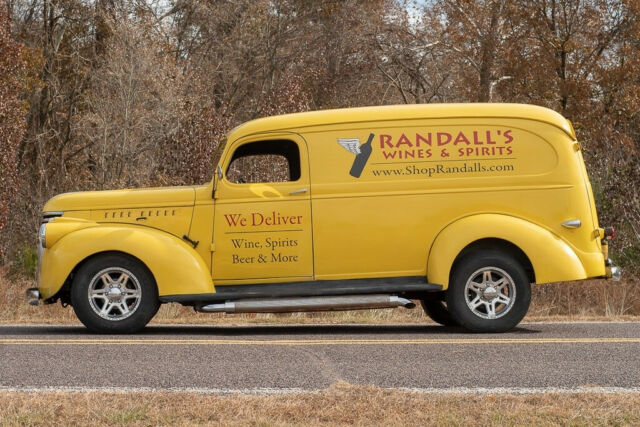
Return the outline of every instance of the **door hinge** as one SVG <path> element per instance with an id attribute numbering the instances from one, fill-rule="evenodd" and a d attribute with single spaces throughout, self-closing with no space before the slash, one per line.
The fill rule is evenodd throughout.
<path id="1" fill-rule="evenodd" d="M 210 247 L 210 251 L 213 252 L 215 252 L 215 243 L 211 243 Z"/>

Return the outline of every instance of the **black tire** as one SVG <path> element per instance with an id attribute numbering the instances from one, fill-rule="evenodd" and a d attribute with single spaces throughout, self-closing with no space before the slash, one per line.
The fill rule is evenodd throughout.
<path id="1" fill-rule="evenodd" d="M 484 250 L 469 254 L 455 264 L 446 296 L 447 306 L 452 317 L 462 326 L 472 332 L 487 333 L 505 332 L 515 327 L 525 316 L 529 308 L 531 296 L 531 285 L 528 277 L 522 265 L 514 258 L 498 250 Z"/>
<path id="2" fill-rule="evenodd" d="M 125 334 L 134 333 L 144 328 L 157 312 L 160 305 L 157 288 L 153 276 L 143 264 L 134 258 L 123 254 L 105 254 L 94 257 L 81 266 L 74 278 L 71 290 L 71 303 L 78 318 L 91 332 L 109 334 Z"/>
<path id="3" fill-rule="evenodd" d="M 421 304 L 424 311 L 434 322 L 444 326 L 459 326 L 457 322 L 452 317 L 443 299 L 443 296 L 436 296 L 430 297 L 421 300 Z"/>

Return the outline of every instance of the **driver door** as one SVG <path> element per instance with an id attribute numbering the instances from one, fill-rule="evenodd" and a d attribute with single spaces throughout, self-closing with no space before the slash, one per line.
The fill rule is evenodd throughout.
<path id="1" fill-rule="evenodd" d="M 214 249 L 212 267 L 212 275 L 215 285 L 287 281 L 304 281 L 313 279 L 313 263 L 310 188 L 306 142 L 298 134 L 272 134 L 243 139 L 233 142 L 227 155 L 221 162 L 223 177 L 217 181 L 214 222 Z"/>

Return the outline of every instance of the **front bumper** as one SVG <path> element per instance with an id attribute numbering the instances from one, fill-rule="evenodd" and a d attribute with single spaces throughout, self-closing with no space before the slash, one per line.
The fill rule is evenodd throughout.
<path id="1" fill-rule="evenodd" d="M 26 294 L 27 300 L 29 305 L 36 306 L 39 304 L 40 298 L 41 296 L 39 291 L 38 288 L 31 288 L 27 289 Z"/>

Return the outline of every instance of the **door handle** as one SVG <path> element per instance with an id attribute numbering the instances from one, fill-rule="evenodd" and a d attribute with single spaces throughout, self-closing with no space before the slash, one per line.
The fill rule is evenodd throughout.
<path id="1" fill-rule="evenodd" d="M 303 194 L 307 192 L 307 189 L 305 188 L 301 188 L 303 189 L 300 189 L 290 192 L 290 195 Z"/>

